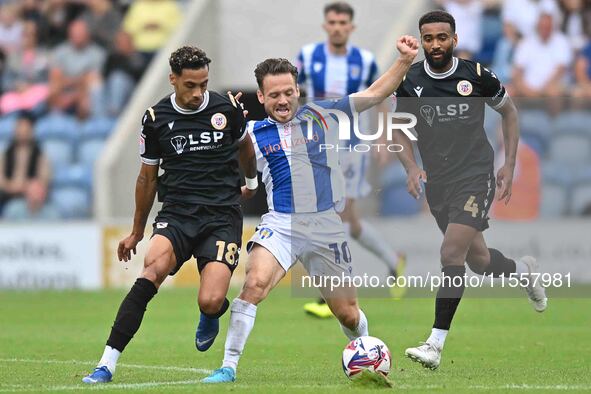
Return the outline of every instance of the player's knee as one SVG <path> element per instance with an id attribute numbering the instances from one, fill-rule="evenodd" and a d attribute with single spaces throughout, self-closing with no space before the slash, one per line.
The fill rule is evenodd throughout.
<path id="1" fill-rule="evenodd" d="M 465 258 L 465 254 L 458 248 L 452 245 L 443 245 L 440 251 L 440 257 L 442 266 L 459 265 L 463 264 Z"/>
<path id="2" fill-rule="evenodd" d="M 251 276 L 246 278 L 242 292 L 241 297 L 243 299 L 254 304 L 258 304 L 260 302 L 265 299 L 270 289 L 270 285 L 269 281 L 259 276 Z"/>
<path id="3" fill-rule="evenodd" d="M 339 321 L 342 325 L 348 328 L 353 329 L 358 325 L 359 321 L 359 314 L 357 308 L 344 308 L 334 313 Z"/>
<path id="4" fill-rule="evenodd" d="M 222 294 L 210 294 L 208 295 L 200 295 L 198 302 L 200 310 L 205 313 L 213 315 L 220 311 L 226 297 Z"/>
<path id="5" fill-rule="evenodd" d="M 155 283 L 158 287 L 164 281 L 170 272 L 169 266 L 169 262 L 162 258 L 162 256 L 146 256 L 144 260 L 144 270 L 141 276 Z"/>

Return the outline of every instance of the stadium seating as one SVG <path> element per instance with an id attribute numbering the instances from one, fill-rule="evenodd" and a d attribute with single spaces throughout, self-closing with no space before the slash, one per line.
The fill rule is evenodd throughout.
<path id="1" fill-rule="evenodd" d="M 104 139 L 91 139 L 83 141 L 79 144 L 78 155 L 79 163 L 86 166 L 93 166 L 100 153 L 104 147 L 105 143 Z"/>
<path id="2" fill-rule="evenodd" d="M 78 133 L 79 126 L 75 119 L 71 116 L 58 112 L 53 112 L 38 120 L 35 127 L 35 133 L 37 138 L 41 140 L 48 138 L 61 138 L 76 141 L 78 137 L 79 131 Z"/>
<path id="3" fill-rule="evenodd" d="M 73 186 L 68 186 L 64 187 L 56 188 L 51 192 L 50 202 L 55 205 L 59 212 L 61 217 L 68 219 L 86 218 L 91 212 L 91 202 L 89 190 L 85 187 Z"/>
<path id="4" fill-rule="evenodd" d="M 409 216 L 414 215 L 420 212 L 422 201 L 417 201 L 408 193 L 406 185 L 407 176 L 403 166 L 398 162 L 390 165 L 384 172 L 382 176 L 381 182 L 383 186 L 381 198 L 380 214 L 387 216 Z"/>
<path id="5" fill-rule="evenodd" d="M 16 115 L 2 115 L 0 118 L 0 140 L 9 140 L 12 136 L 14 130 L 16 119 Z"/>
<path id="6" fill-rule="evenodd" d="M 523 133 L 539 135 L 544 138 L 550 138 L 553 132 L 552 121 L 549 115 L 545 111 L 537 109 L 528 109 L 520 111 L 519 115 L 521 132 Z"/>
<path id="7" fill-rule="evenodd" d="M 587 211 L 591 208 L 591 181 L 590 183 L 584 184 L 579 185 L 574 188 L 572 196 L 572 214 L 576 215 L 580 215 Z"/>
<path id="8" fill-rule="evenodd" d="M 569 203 L 568 198 L 568 188 L 563 185 L 549 182 L 547 184 L 545 181 L 542 187 L 542 192 L 540 210 L 540 215 L 543 217 L 556 217 L 564 215 L 568 212 L 568 207 Z"/>
<path id="9" fill-rule="evenodd" d="M 68 166 L 72 164 L 73 160 L 73 145 L 71 141 L 67 139 L 63 139 L 59 138 L 55 139 L 43 139 L 41 143 L 41 148 L 51 162 L 52 168 L 54 171 L 58 171 L 63 166 Z"/>
<path id="10" fill-rule="evenodd" d="M 575 133 L 585 134 L 591 137 L 591 113 L 582 111 L 574 111 L 572 112 L 566 112 L 558 116 L 554 121 L 552 127 L 555 134 L 568 132 L 569 133 Z"/>
<path id="11" fill-rule="evenodd" d="M 591 156 L 591 138 L 588 136 L 580 134 L 562 134 L 554 135 L 551 140 L 548 154 L 550 160 L 567 164 L 579 164 L 587 163 Z"/>

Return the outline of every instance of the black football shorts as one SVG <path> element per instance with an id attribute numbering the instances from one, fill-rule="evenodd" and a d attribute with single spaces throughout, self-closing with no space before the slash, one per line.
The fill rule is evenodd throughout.
<path id="1" fill-rule="evenodd" d="M 426 197 L 432 214 L 435 218 L 439 228 L 444 234 L 449 223 L 463 224 L 474 228 L 479 231 L 484 231 L 489 227 L 488 222 L 489 218 L 488 213 L 494 199 L 495 191 L 495 178 L 493 174 L 483 175 L 485 174 L 470 177 L 446 184 L 433 184 L 425 183 L 425 189 Z"/>
<path id="2" fill-rule="evenodd" d="M 241 209 L 239 205 L 225 206 L 217 206 L 170 202 L 165 201 L 153 224 L 153 236 L 157 234 L 164 236 L 172 243 L 177 262 L 176 267 L 169 275 L 174 275 L 191 256 L 196 257 L 199 273 L 209 262 L 216 261 L 227 265 L 232 272 L 237 267 L 241 245 L 243 224 L 243 218 Z"/>

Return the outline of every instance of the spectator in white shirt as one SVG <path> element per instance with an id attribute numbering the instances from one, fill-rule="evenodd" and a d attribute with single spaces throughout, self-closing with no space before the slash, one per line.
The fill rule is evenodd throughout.
<path id="1" fill-rule="evenodd" d="M 514 59 L 512 95 L 531 98 L 558 97 L 566 93 L 565 79 L 568 70 L 573 60 L 573 51 L 568 40 L 564 34 L 556 29 L 553 16 L 547 13 L 542 13 L 539 18 L 537 26 L 537 33 L 526 37 L 518 44 Z"/>
<path id="2" fill-rule="evenodd" d="M 541 13 L 547 13 L 553 15 L 555 23 L 559 23 L 561 15 L 559 7 L 555 0 L 504 0 L 502 11 L 502 17 L 503 23 L 508 23 L 514 26 L 522 37 L 529 36 L 536 33 L 536 25 Z"/>

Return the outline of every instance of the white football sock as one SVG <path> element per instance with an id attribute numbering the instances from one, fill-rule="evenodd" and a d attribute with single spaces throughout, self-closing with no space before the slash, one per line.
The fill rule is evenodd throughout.
<path id="1" fill-rule="evenodd" d="M 366 249 L 375 255 L 389 268 L 396 268 L 397 255 L 389 246 L 389 245 L 375 228 L 367 222 L 361 220 L 361 230 L 357 241 Z"/>
<path id="2" fill-rule="evenodd" d="M 427 340 L 426 342 L 435 345 L 441 349 L 443 349 L 444 344 L 446 339 L 446 337 L 449 331 L 441 329 L 433 328 L 430 336 Z"/>
<path id="3" fill-rule="evenodd" d="M 102 366 L 106 366 L 112 374 L 114 374 L 118 360 L 121 354 L 121 352 L 109 346 L 106 346 L 103 354 L 97 366 L 98 367 Z"/>
<path id="4" fill-rule="evenodd" d="M 341 324 L 342 330 L 349 339 L 352 340 L 362 336 L 369 336 L 368 329 L 368 322 L 365 315 L 362 310 L 359 309 L 359 322 L 355 330 L 352 330 L 346 327 Z"/>
<path id="5" fill-rule="evenodd" d="M 230 367 L 236 371 L 238 362 L 244 348 L 249 335 L 254 326 L 257 308 L 258 307 L 241 299 L 237 298 L 232 301 L 231 308 L 230 321 L 225 344 L 224 360 L 221 367 Z"/>

